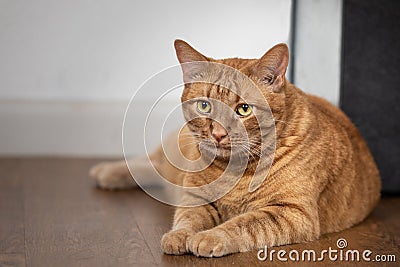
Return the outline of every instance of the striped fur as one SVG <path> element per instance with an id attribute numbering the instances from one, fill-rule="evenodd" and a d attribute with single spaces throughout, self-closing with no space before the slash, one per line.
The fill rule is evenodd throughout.
<path id="1" fill-rule="evenodd" d="M 317 240 L 324 233 L 341 231 L 362 221 L 372 210 L 379 200 L 381 187 L 379 173 L 367 146 L 356 128 L 342 111 L 321 98 L 306 94 L 285 79 L 288 55 L 287 46 L 280 44 L 271 49 L 260 59 L 231 59 L 215 60 L 202 55 L 184 42 L 177 40 L 175 45 L 180 63 L 199 60 L 210 61 L 227 65 L 239 70 L 253 80 L 261 89 L 273 113 L 277 137 L 274 161 L 266 179 L 256 191 L 250 193 L 248 189 L 256 162 L 260 160 L 250 161 L 245 173 L 233 190 L 218 200 L 202 206 L 191 208 L 176 208 L 172 230 L 162 237 L 162 248 L 165 253 L 174 254 L 192 253 L 198 256 L 221 256 L 232 253 L 247 251 L 268 246 L 273 246 Z M 153 153 L 152 157 L 160 172 L 171 181 L 188 186 L 198 186 L 216 179 L 223 171 L 224 161 L 230 160 L 222 153 L 211 166 L 200 173 L 184 173 L 171 166 L 160 149 Z M 191 84 L 186 87 L 182 97 L 183 101 L 202 96 L 217 99 L 234 108 L 242 99 L 230 91 L 215 85 Z M 194 131 L 204 138 L 210 138 L 210 126 L 212 121 L 204 118 L 190 123 L 180 134 L 184 134 Z M 180 137 L 183 153 L 191 159 L 200 156 L 194 138 Z M 259 138 L 260 132 L 254 120 L 250 117 L 243 121 L 250 137 Z M 224 78 L 216 73 L 215 77 Z"/>

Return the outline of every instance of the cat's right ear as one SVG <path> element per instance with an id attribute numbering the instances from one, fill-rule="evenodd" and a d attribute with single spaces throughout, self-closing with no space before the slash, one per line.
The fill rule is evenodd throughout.
<path id="1" fill-rule="evenodd" d="M 285 79 L 285 75 L 289 60 L 289 52 L 288 48 L 286 44 L 281 43 L 273 47 L 260 58 L 257 62 L 253 68 L 253 74 L 258 77 L 259 80 L 266 85 L 271 88 L 273 92 L 280 92 L 284 86 L 286 81 Z"/>
<path id="2" fill-rule="evenodd" d="M 182 69 L 185 83 L 190 81 L 193 77 L 198 75 L 203 69 L 205 65 L 200 62 L 206 62 L 210 60 L 192 47 L 189 44 L 182 40 L 177 39 L 174 43 L 175 51 L 176 49 L 176 54 L 178 59 L 181 64 Z"/>

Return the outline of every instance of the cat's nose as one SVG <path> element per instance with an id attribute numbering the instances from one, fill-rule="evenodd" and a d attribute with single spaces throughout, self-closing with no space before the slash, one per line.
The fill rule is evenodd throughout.
<path id="1" fill-rule="evenodd" d="M 213 123 L 212 126 L 212 130 L 211 132 L 216 141 L 219 143 L 227 136 L 227 133 L 224 127 L 217 123 Z"/>

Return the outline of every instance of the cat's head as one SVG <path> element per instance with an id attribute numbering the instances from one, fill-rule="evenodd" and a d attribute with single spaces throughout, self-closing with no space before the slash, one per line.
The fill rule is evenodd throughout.
<path id="1" fill-rule="evenodd" d="M 182 68 L 185 85 L 181 99 L 183 104 L 183 112 L 189 128 L 201 144 L 201 149 L 206 152 L 216 151 L 216 156 L 222 159 L 228 159 L 235 155 L 239 157 L 243 154 L 249 154 L 250 160 L 257 158 L 261 155 L 264 148 L 272 144 L 267 144 L 275 141 L 275 119 L 281 118 L 285 108 L 285 88 L 288 82 L 285 77 L 289 56 L 288 47 L 284 44 L 279 44 L 273 47 L 259 59 L 242 59 L 236 58 L 217 60 L 204 56 L 182 40 L 175 40 L 176 53 Z"/>

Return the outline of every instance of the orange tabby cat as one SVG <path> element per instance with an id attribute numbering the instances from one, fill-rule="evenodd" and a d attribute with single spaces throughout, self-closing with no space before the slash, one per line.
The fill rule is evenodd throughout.
<path id="1" fill-rule="evenodd" d="M 222 198 L 203 206 L 176 209 L 172 230 L 164 235 L 161 242 L 163 251 L 168 254 L 177 254 L 192 253 L 198 256 L 215 257 L 260 248 L 315 240 L 325 233 L 340 231 L 360 222 L 369 214 L 379 200 L 381 187 L 379 173 L 367 146 L 356 128 L 342 111 L 321 98 L 306 94 L 285 79 L 289 56 L 287 45 L 277 44 L 259 59 L 242 59 L 236 58 L 217 60 L 204 56 L 183 41 L 175 40 L 176 55 L 181 63 L 202 61 L 225 64 L 240 71 L 252 80 L 261 91 L 273 114 L 276 132 L 276 143 L 274 160 L 267 177 L 258 189 L 252 192 L 248 190 L 257 162 L 262 161 L 257 143 L 260 139 L 260 128 L 255 126 L 254 114 L 261 112 L 244 102 L 228 89 L 211 84 L 194 83 L 185 87 L 182 97 L 182 102 L 200 97 L 220 100 L 239 114 L 238 119 L 244 124 L 249 138 L 255 140 L 249 148 L 253 150 L 247 168 L 236 186 Z M 183 172 L 169 164 L 160 148 L 151 155 L 151 159 L 161 174 L 171 181 L 188 186 L 198 186 L 216 179 L 223 171 L 223 167 L 229 159 L 226 148 L 234 145 L 225 128 L 215 121 L 200 117 L 196 120 L 190 121 L 180 134 L 194 133 L 192 138 L 179 138 L 183 154 L 189 157 L 195 158 L 200 156 L 199 147 L 193 140 L 204 139 L 214 142 L 217 146 L 217 156 L 212 165 L 199 173 Z M 125 188 L 133 185 L 125 161 L 115 163 L 103 163 L 91 169 L 91 174 L 102 188 Z M 200 108 L 206 112 L 211 102 L 205 101 Z M 131 163 L 141 165 L 140 160 L 136 159 Z M 216 78 L 224 76 L 214 72 Z M 221 77 L 227 79 L 233 77 Z"/>

